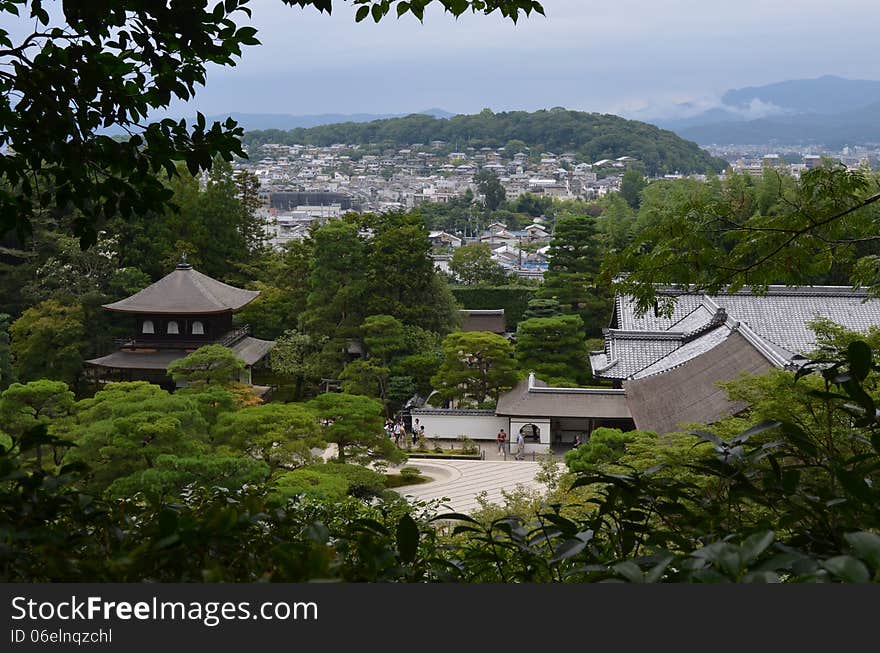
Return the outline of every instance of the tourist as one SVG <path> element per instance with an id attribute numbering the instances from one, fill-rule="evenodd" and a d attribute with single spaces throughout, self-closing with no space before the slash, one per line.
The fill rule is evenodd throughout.
<path id="1" fill-rule="evenodd" d="M 524 460 L 525 446 L 524 437 L 522 431 L 520 430 L 517 436 L 517 452 L 515 458 L 518 460 Z"/>
<path id="2" fill-rule="evenodd" d="M 507 436 L 503 428 L 499 430 L 496 438 L 498 445 L 498 453 L 503 455 L 506 440 Z"/>

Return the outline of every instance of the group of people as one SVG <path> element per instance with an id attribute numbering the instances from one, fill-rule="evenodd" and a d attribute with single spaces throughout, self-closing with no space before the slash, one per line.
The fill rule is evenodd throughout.
<path id="1" fill-rule="evenodd" d="M 517 450 L 515 456 L 515 460 L 523 460 L 525 452 L 525 442 L 523 433 L 520 431 L 517 435 L 516 443 L 517 445 Z M 508 437 L 504 429 L 502 427 L 496 437 L 498 445 L 498 452 L 504 454 Z"/>
<path id="2" fill-rule="evenodd" d="M 399 417 L 395 420 L 390 418 L 386 420 L 385 427 L 385 431 L 389 438 L 394 440 L 396 446 L 400 447 L 402 442 L 406 442 L 407 438 L 411 438 L 412 445 L 416 445 L 420 437 L 424 437 L 425 433 L 424 425 L 420 425 L 418 417 L 414 420 L 412 430 L 408 430 L 402 417 Z"/>

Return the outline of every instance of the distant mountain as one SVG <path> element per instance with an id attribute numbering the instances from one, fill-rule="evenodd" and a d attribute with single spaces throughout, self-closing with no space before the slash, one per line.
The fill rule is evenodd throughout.
<path id="1" fill-rule="evenodd" d="M 728 106 L 746 108 L 756 101 L 782 108 L 786 113 L 799 114 L 835 114 L 880 102 L 880 81 L 864 80 L 851 80 L 831 75 L 827 75 L 814 79 L 790 80 L 758 87 L 750 87 L 727 91 L 721 98 L 722 104 Z"/>
<path id="2" fill-rule="evenodd" d="M 690 104 L 677 105 L 680 116 L 650 121 L 700 144 L 738 144 L 823 145 L 832 149 L 848 145 L 880 142 L 880 81 L 847 79 L 828 75 L 816 79 L 790 80 L 763 86 L 729 90 L 721 97 L 720 105 L 695 113 Z"/>
<path id="3" fill-rule="evenodd" d="M 330 145 L 336 143 L 361 144 L 380 144 L 392 147 L 400 147 L 415 143 L 443 141 L 455 149 L 505 146 L 512 141 L 520 141 L 515 147 L 527 147 L 557 154 L 574 151 L 588 161 L 631 156 L 643 162 L 648 174 L 683 173 L 702 173 L 711 168 L 721 172 L 727 163 L 711 156 L 694 143 L 686 141 L 671 132 L 643 122 L 629 120 L 613 115 L 580 112 L 556 108 L 529 113 L 520 111 L 495 113 L 485 110 L 475 115 L 458 115 L 444 120 L 424 115 L 413 115 L 364 123 L 351 122 L 285 131 L 274 130 L 246 132 L 243 141 L 247 146 L 258 146 L 265 143 Z"/>
<path id="4" fill-rule="evenodd" d="M 231 116 L 247 131 L 273 129 L 288 130 L 298 128 L 309 128 L 322 125 L 349 122 L 359 123 L 405 116 L 410 114 L 327 114 L 305 115 L 249 113 L 234 112 L 226 115 L 220 115 L 206 116 L 207 122 L 222 121 Z M 437 108 L 432 108 L 424 111 L 417 112 L 417 115 L 427 115 L 447 120 L 456 114 Z"/>
<path id="5" fill-rule="evenodd" d="M 682 137 L 702 144 L 785 144 L 819 145 L 832 149 L 839 149 L 847 145 L 871 143 L 880 143 L 880 102 L 857 109 L 833 114 L 806 114 L 739 122 L 726 122 L 695 126 L 676 130 Z"/>

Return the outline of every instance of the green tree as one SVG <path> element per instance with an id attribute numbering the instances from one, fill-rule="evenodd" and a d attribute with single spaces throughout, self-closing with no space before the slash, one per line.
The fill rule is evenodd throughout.
<path id="1" fill-rule="evenodd" d="M 10 326 L 11 350 L 13 357 L 13 371 L 19 379 L 25 381 L 43 378 L 62 381 L 73 387 L 77 382 L 83 369 L 83 351 L 85 347 L 85 329 L 82 306 L 69 305 L 50 299 L 28 309 Z"/>
<path id="2" fill-rule="evenodd" d="M 356 224 L 343 220 L 333 220 L 315 230 L 311 237 L 313 243 L 314 259 L 308 284 L 310 289 L 304 323 L 305 332 L 315 336 L 327 336 L 332 340 L 353 337 L 364 316 L 365 283 L 363 278 L 367 260 L 367 253 Z"/>
<path id="3" fill-rule="evenodd" d="M 276 342 L 270 358 L 270 363 L 273 371 L 279 374 L 293 378 L 295 385 L 294 397 L 298 399 L 302 397 L 306 387 L 317 383 L 322 377 L 322 367 L 320 355 L 324 342 L 316 339 L 309 335 L 292 330 L 287 330 Z"/>
<path id="4" fill-rule="evenodd" d="M 561 383 L 572 384 L 585 383 L 589 376 L 588 354 L 583 333 L 583 323 L 578 315 L 565 315 L 556 317 L 534 318 L 521 321 L 518 326 L 516 340 L 516 359 L 521 370 L 533 372 L 539 377 L 552 385 Z"/>
<path id="5" fill-rule="evenodd" d="M 243 130 L 231 119 L 208 126 L 200 113 L 193 126 L 171 119 L 150 123 L 145 118 L 175 100 L 190 101 L 198 85 L 205 85 L 208 65 L 233 66 L 245 46 L 258 45 L 255 27 L 237 27 L 235 20 L 251 14 L 246 0 L 233 0 L 214 6 L 190 0 L 169 4 L 122 1 L 100 6 L 66 5 L 63 11 L 49 13 L 41 0 L 21 0 L 0 6 L 4 27 L 0 33 L 0 66 L 5 72 L 0 78 L 0 148 L 0 177 L 9 188 L 0 194 L 0 235 L 14 228 L 23 234 L 30 231 L 33 217 L 45 209 L 76 215 L 66 226 L 87 245 L 94 243 L 101 225 L 110 217 L 162 212 L 171 197 L 157 175 L 176 175 L 175 161 L 185 161 L 191 175 L 210 168 L 217 154 L 226 160 L 244 153 L 239 140 Z M 445 9 L 457 17 L 470 10 L 488 14 L 497 12 L 515 22 L 521 13 L 544 12 L 540 4 L 531 0 L 504 0 L 497 2 L 441 0 Z M 411 11 L 420 20 L 428 3 L 364 2 L 358 7 L 355 18 L 358 22 L 370 15 L 378 22 L 394 7 L 398 16 Z M 333 0 L 283 0 L 287 4 L 330 12 Z M 100 130 L 115 125 L 129 137 L 114 140 Z M 6 29 L 16 20 L 28 27 L 22 30 Z"/>
<path id="6" fill-rule="evenodd" d="M 485 207 L 490 211 L 495 211 L 503 204 L 506 198 L 506 193 L 496 174 L 486 169 L 481 169 L 474 177 L 474 181 L 476 182 L 479 192 L 483 195 Z"/>
<path id="7" fill-rule="evenodd" d="M 523 314 L 521 319 L 526 320 L 534 318 L 546 318 L 560 316 L 562 312 L 559 302 L 554 299 L 533 299 L 528 301 L 527 308 Z"/>
<path id="8" fill-rule="evenodd" d="M 607 258 L 603 269 L 607 278 L 616 280 L 615 288 L 634 297 L 640 310 L 651 310 L 656 303 L 661 313 L 671 311 L 671 299 L 657 296 L 658 284 L 675 283 L 714 293 L 748 286 L 760 292 L 769 284 L 846 283 L 880 289 L 877 263 L 880 259 L 874 236 L 880 198 L 876 178 L 867 173 L 835 167 L 815 169 L 803 175 L 798 183 L 784 176 L 775 178 L 775 201 L 768 199 L 765 181 L 742 175 L 729 175 L 723 183 L 654 183 L 645 189 L 634 241 L 623 251 Z"/>
<path id="9" fill-rule="evenodd" d="M 405 213 L 392 213 L 366 217 L 366 225 L 373 230 L 373 236 L 367 245 L 368 254 L 365 296 L 359 299 L 366 305 L 368 314 L 389 314 L 404 323 L 440 332 L 448 331 L 452 324 L 450 315 L 453 305 L 450 293 L 439 286 L 440 280 L 429 257 L 430 244 L 427 238 L 428 234 L 424 221 L 418 212 Z"/>
<path id="10" fill-rule="evenodd" d="M 465 285 L 501 285 L 505 283 L 507 275 L 503 267 L 491 258 L 491 249 L 487 243 L 469 243 L 455 249 L 449 264 L 451 270 L 459 282 Z"/>
<path id="11" fill-rule="evenodd" d="M 350 459 L 357 461 L 378 460 L 396 461 L 400 457 L 397 450 L 389 440 L 383 429 L 382 407 L 380 403 L 367 397 L 342 393 L 324 393 L 312 400 L 308 405 L 317 415 L 322 425 L 322 429 L 325 440 L 336 445 L 340 463 Z"/>
<path id="12" fill-rule="evenodd" d="M 9 332 L 10 320 L 10 316 L 4 313 L 0 313 L 0 391 L 6 388 L 16 380 L 13 371 Z"/>
<path id="13" fill-rule="evenodd" d="M 285 244 L 281 251 L 273 250 L 262 252 L 251 266 L 241 266 L 244 273 L 257 280 L 249 286 L 262 292 L 257 299 L 241 309 L 236 315 L 237 320 L 250 325 L 255 336 L 266 339 L 277 339 L 286 329 L 302 329 L 302 317 L 306 310 L 310 286 L 306 281 L 310 278 L 314 261 L 313 241 L 307 238 L 301 241 L 291 241 Z"/>
<path id="14" fill-rule="evenodd" d="M 244 369 L 245 365 L 232 350 L 221 345 L 214 344 L 203 346 L 184 357 L 176 360 L 168 365 L 167 371 L 177 384 L 194 385 L 228 384 L 232 382 L 237 374 Z"/>
<path id="15" fill-rule="evenodd" d="M 582 442 L 576 449 L 572 449 L 565 454 L 565 462 L 569 469 L 574 472 L 594 470 L 601 465 L 613 464 L 618 462 L 627 452 L 626 445 L 634 441 L 641 434 L 637 432 L 623 432 L 618 429 L 600 427 L 593 431 L 586 442 Z M 656 434 L 649 434 L 654 436 L 656 439 Z"/>
<path id="16" fill-rule="evenodd" d="M 316 415 L 303 404 L 287 404 L 271 403 L 266 405 L 254 406 L 221 415 L 213 430 L 214 443 L 264 462 L 272 473 L 282 470 L 294 469 L 310 463 L 314 457 L 312 450 L 324 446 Z"/>
<path id="17" fill-rule="evenodd" d="M 342 390 L 346 393 L 354 395 L 361 395 L 378 399 L 382 402 L 384 413 L 388 415 L 387 396 L 390 372 L 389 368 L 382 365 L 375 359 L 361 359 L 350 362 L 339 376 L 342 383 Z"/>
<path id="18" fill-rule="evenodd" d="M 14 438 L 20 438 L 38 426 L 47 427 L 69 415 L 73 408 L 75 397 L 64 382 L 42 379 L 25 384 L 13 383 L 0 395 L 0 432 Z M 35 468 L 43 468 L 43 446 L 38 444 L 35 449 Z M 60 462 L 63 450 L 56 446 L 52 446 L 52 462 L 57 466 Z"/>
<path id="19" fill-rule="evenodd" d="M 188 458 L 204 454 L 208 451 L 208 427 L 193 399 L 185 395 L 170 394 L 158 386 L 145 382 L 121 382 L 110 384 L 90 398 L 77 403 L 74 410 L 76 422 L 70 429 L 70 438 L 77 444 L 65 454 L 65 462 L 82 462 L 90 467 L 88 487 L 99 493 L 109 489 L 118 478 L 137 477 L 145 470 L 155 468 L 161 456 Z"/>
<path id="20" fill-rule="evenodd" d="M 584 324 L 585 334 L 588 337 L 600 334 L 602 329 L 607 323 L 610 311 L 610 299 L 597 278 L 601 257 L 598 246 L 594 218 L 573 215 L 561 217 L 557 222 L 555 232 L 550 244 L 548 269 L 544 276 L 544 282 L 538 291 L 537 298 L 556 299 L 565 313 L 579 315 Z"/>
<path id="21" fill-rule="evenodd" d="M 518 374 L 512 348 L 508 340 L 496 334 L 485 332 L 454 332 L 446 337 L 442 344 L 443 362 L 432 380 L 435 387 L 444 399 L 453 399 L 464 405 L 472 404 L 481 405 L 489 398 L 497 402 L 498 396 L 503 392 L 512 388 L 518 380 Z"/>
<path id="22" fill-rule="evenodd" d="M 618 193 L 609 193 L 602 201 L 602 213 L 596 220 L 597 234 L 602 248 L 605 252 L 622 251 L 632 240 L 636 221 L 636 217 L 628 203 Z"/>
<path id="23" fill-rule="evenodd" d="M 621 183 L 620 194 L 633 210 L 638 210 L 641 202 L 641 193 L 647 183 L 642 173 L 634 169 L 625 170 Z"/>
<path id="24" fill-rule="evenodd" d="M 363 341 L 367 354 L 386 366 L 393 359 L 407 350 L 407 334 L 403 323 L 389 315 L 371 315 L 366 318 L 360 328 Z"/>

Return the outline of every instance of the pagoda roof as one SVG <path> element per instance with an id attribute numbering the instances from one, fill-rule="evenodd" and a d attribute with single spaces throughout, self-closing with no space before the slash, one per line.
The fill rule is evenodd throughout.
<path id="1" fill-rule="evenodd" d="M 120 350 L 99 358 L 86 361 L 91 366 L 115 369 L 154 370 L 165 370 L 170 363 L 191 353 L 194 349 L 143 349 L 141 350 Z M 244 337 L 229 347 L 245 365 L 250 366 L 262 359 L 274 346 L 275 342 L 262 340 L 250 337 Z"/>
<path id="2" fill-rule="evenodd" d="M 238 310 L 256 298 L 261 292 L 238 288 L 225 284 L 195 270 L 188 264 L 182 263 L 173 271 L 158 281 L 129 297 L 103 306 L 106 310 L 129 313 L 164 314 L 214 314 Z"/>

